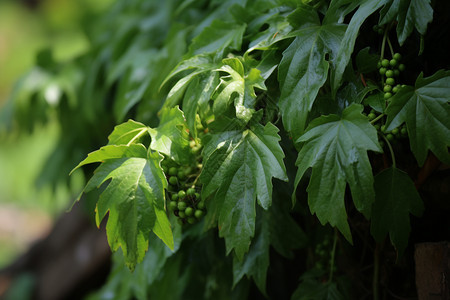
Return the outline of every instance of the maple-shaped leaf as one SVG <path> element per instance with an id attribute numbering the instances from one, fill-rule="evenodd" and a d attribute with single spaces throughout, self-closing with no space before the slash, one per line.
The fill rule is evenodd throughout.
<path id="1" fill-rule="evenodd" d="M 161 120 L 159 126 L 156 128 L 148 128 L 152 139 L 150 146 L 151 149 L 165 154 L 174 160 L 180 163 L 187 163 L 191 161 L 192 155 L 189 146 L 189 135 L 186 129 L 186 122 L 182 111 L 178 107 L 171 108 L 164 108 L 161 112 Z"/>
<path id="2" fill-rule="evenodd" d="M 230 75 L 222 76 L 221 79 L 220 91 L 215 99 L 213 108 L 215 113 L 219 115 L 226 110 L 230 101 L 234 99 L 234 103 L 236 111 L 236 116 L 246 122 L 250 120 L 253 115 L 256 97 L 255 88 L 265 90 L 264 79 L 262 78 L 259 70 L 255 68 L 250 69 L 247 74 L 244 74 L 244 66 L 238 58 L 229 58 L 223 60 L 224 65 L 216 71 L 227 72 Z"/>
<path id="3" fill-rule="evenodd" d="M 348 240 L 352 240 L 347 218 L 344 200 L 346 184 L 349 184 L 355 207 L 368 218 L 370 214 L 371 207 L 374 200 L 373 177 L 370 163 L 367 154 L 368 150 L 382 152 L 377 136 L 376 130 L 362 113 L 363 105 L 353 104 L 344 110 L 341 117 L 334 115 L 322 116 L 313 120 L 305 133 L 296 141 L 302 143 L 296 164 L 298 169 L 295 181 L 296 187 L 308 168 L 312 167 L 312 173 L 308 187 L 308 201 L 311 213 L 315 213 L 322 224 L 329 222 L 332 226 L 336 226 Z"/>
<path id="4" fill-rule="evenodd" d="M 148 246 L 149 235 L 152 230 L 169 248 L 173 249 L 174 245 L 171 227 L 165 211 L 164 196 L 164 190 L 167 186 L 167 181 L 160 166 L 162 156 L 156 152 L 151 153 L 141 144 L 132 144 L 128 145 L 107 145 L 98 150 L 91 153 L 75 169 L 86 164 L 101 162 L 100 166 L 96 169 L 93 176 L 87 184 L 83 192 L 88 192 L 108 182 L 107 186 L 101 194 L 96 207 L 96 221 L 98 226 L 103 218 L 109 213 L 106 229 L 109 245 L 114 252 L 121 246 L 128 267 L 133 270 L 137 263 L 142 261 Z"/>
<path id="5" fill-rule="evenodd" d="M 394 20 L 398 21 L 396 29 L 398 40 L 400 45 L 403 45 L 406 39 L 412 32 L 414 28 L 422 35 L 425 35 L 427 29 L 428 23 L 431 23 L 433 16 L 433 10 L 430 4 L 430 0 L 389 0 L 380 12 L 380 25 L 388 24 Z"/>
<path id="6" fill-rule="evenodd" d="M 371 232 L 375 239 L 380 242 L 384 239 L 388 232 L 391 242 L 397 250 L 399 256 L 403 253 L 408 243 L 408 239 L 410 231 L 410 224 L 409 215 L 410 213 L 416 216 L 420 216 L 424 208 L 423 203 L 415 187 L 413 182 L 406 173 L 394 167 L 392 167 L 383 171 L 375 177 L 375 183 L 374 183 L 376 195 L 375 201 L 373 207 L 371 225 Z"/>
<path id="7" fill-rule="evenodd" d="M 423 165 L 427 156 L 428 150 L 432 151 L 440 160 L 448 164 L 450 163 L 450 155 L 448 149 L 450 145 L 450 71 L 444 71 L 442 70 L 429 77 L 423 78 L 422 72 L 417 79 L 414 87 L 407 86 L 402 88 L 391 100 L 389 105 L 385 111 L 388 116 L 386 124 L 387 130 L 391 130 L 406 122 L 410 143 L 410 147 L 417 160 L 419 165 Z"/>
<path id="8" fill-rule="evenodd" d="M 208 213 L 206 217 L 206 223 L 211 227 L 218 221 L 220 237 L 225 237 L 227 254 L 233 249 L 240 260 L 248 250 L 255 231 L 255 199 L 265 210 L 270 206 L 272 197 L 272 177 L 287 181 L 285 167 L 283 161 L 284 154 L 279 144 L 278 129 L 270 123 L 265 126 L 257 124 L 246 130 L 233 129 L 228 126 L 224 131 L 212 135 L 211 139 L 206 143 L 204 151 L 204 164 L 200 179 L 203 184 L 202 197 L 215 196 L 208 204 Z"/>
<path id="9" fill-rule="evenodd" d="M 283 57 L 279 65 L 278 79 L 279 78 L 281 94 L 279 102 L 284 127 L 291 133 L 294 138 L 298 138 L 304 131 L 306 124 L 308 113 L 311 109 L 319 90 L 325 82 L 328 76 L 329 62 L 326 58 L 329 54 L 332 61 L 337 54 L 339 49 L 339 45 L 345 33 L 346 25 L 335 23 L 321 24 L 318 14 L 314 9 L 302 6 L 289 16 L 289 19 L 296 31 L 296 38 L 283 53 Z"/>

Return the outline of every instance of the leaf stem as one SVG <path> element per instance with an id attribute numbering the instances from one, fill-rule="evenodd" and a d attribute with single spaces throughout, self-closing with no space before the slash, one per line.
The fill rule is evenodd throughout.
<path id="1" fill-rule="evenodd" d="M 132 138 L 127 144 L 127 146 L 129 146 L 135 141 L 143 135 L 147 130 L 147 128 L 142 128 L 144 129 L 141 129 L 139 133 Z"/>
<path id="2" fill-rule="evenodd" d="M 396 162 L 394 152 L 390 142 L 389 141 L 385 136 L 384 133 L 382 136 L 386 142 L 390 151 L 392 162 L 393 167 L 395 168 L 396 166 Z"/>
<path id="3" fill-rule="evenodd" d="M 338 236 L 336 228 L 335 227 L 334 233 L 334 237 L 333 246 L 331 254 L 330 265 L 329 282 L 331 282 L 333 278 L 333 273 L 334 266 L 335 256 L 337 241 Z"/>
<path id="4" fill-rule="evenodd" d="M 381 50 L 381 57 L 380 61 L 383 60 L 384 56 L 385 44 L 386 44 L 387 34 L 388 30 L 386 29 L 384 34 L 383 36 Z"/>
<path id="5" fill-rule="evenodd" d="M 395 53 L 394 52 L 393 47 L 390 41 L 389 37 L 387 37 L 387 41 L 390 49 L 391 55 L 392 59 L 393 58 Z"/>
<path id="6" fill-rule="evenodd" d="M 372 124 L 376 123 L 376 122 L 384 116 L 384 114 L 380 114 L 380 115 L 376 117 L 376 118 L 369 122 Z"/>

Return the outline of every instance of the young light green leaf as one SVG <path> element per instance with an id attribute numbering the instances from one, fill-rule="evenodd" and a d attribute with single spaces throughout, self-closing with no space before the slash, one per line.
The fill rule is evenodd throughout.
<path id="1" fill-rule="evenodd" d="M 251 239 L 254 235 L 255 227 L 255 199 L 265 210 L 270 206 L 272 197 L 272 177 L 287 181 L 285 167 L 283 161 L 284 154 L 279 144 L 278 129 L 269 122 L 265 127 L 258 124 L 249 129 L 243 131 L 230 129 L 213 135 L 211 139 L 205 146 L 204 152 L 205 162 L 200 178 L 203 185 L 202 195 L 206 198 L 214 194 L 215 195 L 208 208 L 206 221 L 211 227 L 217 220 L 219 227 L 219 235 L 226 238 L 227 255 L 233 248 L 238 258 L 242 259 L 249 248 Z"/>
<path id="2" fill-rule="evenodd" d="M 326 58 L 328 54 L 334 59 L 338 53 L 340 43 L 343 37 L 346 26 L 341 24 L 327 24 L 321 25 L 318 14 L 315 10 L 309 9 L 302 6 L 289 16 L 289 21 L 300 27 L 297 32 L 297 37 L 283 53 L 283 57 L 280 63 L 278 76 L 279 78 L 281 94 L 279 102 L 284 127 L 289 131 L 294 138 L 298 138 L 304 131 L 306 124 L 308 113 L 310 111 L 319 90 L 326 81 L 328 73 L 329 63 Z"/>
<path id="3" fill-rule="evenodd" d="M 227 109 L 230 101 L 234 99 L 234 103 L 236 111 L 236 116 L 246 122 L 250 120 L 253 115 L 256 97 L 255 88 L 265 90 L 264 79 L 262 78 L 259 70 L 254 68 L 250 69 L 248 73 L 244 75 L 244 67 L 241 61 L 237 58 L 223 59 L 224 65 L 218 70 L 230 74 L 221 77 L 221 84 L 219 87 L 220 91 L 214 101 L 213 111 L 218 115 L 219 115 Z"/>
<path id="4" fill-rule="evenodd" d="M 442 70 L 429 77 L 423 79 L 423 74 L 420 74 L 415 83 L 415 87 L 404 87 L 392 98 L 390 103 L 386 110 L 388 116 L 386 124 L 387 130 L 391 130 L 405 122 L 407 126 L 411 149 L 420 165 L 423 165 L 427 156 L 428 150 L 432 151 L 440 160 L 446 163 L 450 163 L 450 155 L 448 151 L 450 144 L 450 71 L 444 71 Z"/>
<path id="5" fill-rule="evenodd" d="M 380 16 L 380 25 L 386 24 L 396 19 L 397 21 L 397 28 L 396 28 L 398 40 L 400 45 L 403 45 L 408 36 L 411 34 L 414 28 L 422 35 L 426 33 L 428 24 L 433 20 L 433 9 L 430 4 L 430 0 L 390 0 L 381 11 Z"/>
<path id="6" fill-rule="evenodd" d="M 108 137 L 108 145 L 122 145 L 131 144 L 135 142 L 138 142 L 140 137 L 141 137 L 146 133 L 148 133 L 148 127 L 141 123 L 130 119 L 126 122 L 116 126 L 113 131 Z"/>
<path id="7" fill-rule="evenodd" d="M 349 184 L 355 207 L 368 218 L 370 214 L 371 207 L 374 200 L 373 177 L 369 160 L 367 154 L 368 150 L 383 152 L 378 142 L 377 133 L 366 117 L 362 115 L 363 105 L 353 104 L 344 110 L 341 117 L 334 115 L 323 116 L 315 119 L 311 122 L 306 132 L 296 141 L 302 143 L 296 164 L 298 169 L 295 181 L 296 187 L 308 168 L 312 166 L 312 173 L 308 189 L 308 201 L 311 213 L 315 213 L 322 224 L 329 222 L 332 226 L 336 226 L 348 240 L 352 240 L 350 231 L 347 221 L 344 199 L 346 183 Z"/>
<path id="8" fill-rule="evenodd" d="M 341 83 L 344 72 L 350 60 L 354 47 L 357 35 L 361 26 L 366 19 L 374 12 L 384 4 L 388 0 L 365 0 L 367 1 L 362 1 L 362 3 L 357 10 L 353 15 L 347 28 L 344 36 L 340 42 L 339 49 L 337 55 L 333 61 L 334 65 L 333 71 L 331 75 L 331 82 L 333 93 L 334 95 L 336 93 Z"/>
<path id="9" fill-rule="evenodd" d="M 109 211 L 108 221 L 106 227 L 109 245 L 114 252 L 121 246 L 128 267 L 133 270 L 136 264 L 142 260 L 148 247 L 149 232 L 153 231 L 169 248 L 173 249 L 174 245 L 171 227 L 164 208 L 164 188 L 167 187 L 167 182 L 160 165 L 162 158 L 157 152 L 149 153 L 142 144 L 133 144 L 129 146 L 106 146 L 90 155 L 79 165 L 95 162 L 102 162 L 85 187 L 84 192 L 88 192 L 99 187 L 110 180 L 105 189 L 100 196 L 96 208 L 96 221 L 98 226 Z M 123 152 L 123 156 L 118 155 L 119 150 Z"/>
<path id="10" fill-rule="evenodd" d="M 387 233 L 389 233 L 391 242 L 397 250 L 398 256 L 403 253 L 408 243 L 410 229 L 409 213 L 420 217 L 424 208 L 423 204 L 413 182 L 406 173 L 394 167 L 392 167 L 383 171 L 375 177 L 375 185 L 376 198 L 373 207 L 371 225 L 371 232 L 375 239 L 380 242 L 384 239 Z"/>
<path id="11" fill-rule="evenodd" d="M 192 157 L 189 146 L 189 135 L 186 129 L 186 122 L 182 111 L 177 107 L 173 108 L 164 108 L 161 112 L 161 120 L 159 125 L 156 129 L 150 128 L 149 130 L 152 140 L 150 146 L 151 149 L 158 151 L 167 155 L 174 160 L 181 163 L 187 163 L 191 161 Z"/>

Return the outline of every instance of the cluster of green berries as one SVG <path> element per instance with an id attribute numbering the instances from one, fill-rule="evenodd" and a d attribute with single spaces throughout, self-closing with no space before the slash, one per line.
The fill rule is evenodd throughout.
<path id="1" fill-rule="evenodd" d="M 389 131 L 386 130 L 386 126 L 383 124 L 384 122 L 383 118 L 379 118 L 374 124 L 374 126 L 380 134 L 380 138 L 382 134 L 383 135 L 387 138 L 388 141 L 393 141 L 397 139 L 407 137 L 408 135 L 406 125 L 404 124 Z M 377 119 L 380 114 L 372 108 L 371 110 L 367 116 L 370 121 Z M 384 146 L 384 141 L 382 138 L 378 141 L 383 148 Z"/>
<path id="2" fill-rule="evenodd" d="M 382 77 L 383 86 L 384 98 L 387 101 L 396 93 L 400 90 L 402 86 L 396 83 L 396 79 L 395 78 L 399 76 L 401 72 L 405 70 L 405 65 L 400 62 L 402 58 L 401 53 L 395 53 L 391 60 L 383 59 L 378 62 L 378 66 L 379 72 Z"/>
<path id="3" fill-rule="evenodd" d="M 166 193 L 167 205 L 171 212 L 177 217 L 180 224 L 193 224 L 200 220 L 205 215 L 205 203 L 201 198 L 200 192 L 201 186 L 197 181 L 202 168 L 201 159 L 201 153 L 202 145 L 195 140 L 191 140 L 189 144 L 191 153 L 197 156 L 197 160 L 192 165 L 184 166 L 180 166 L 174 161 L 166 157 L 162 162 L 162 167 L 169 184 Z"/>
<path id="4" fill-rule="evenodd" d="M 332 261 L 331 252 L 332 245 L 331 240 L 331 236 L 327 235 L 326 235 L 322 241 L 316 245 L 315 249 L 314 254 L 315 267 L 323 271 L 327 270 L 330 268 L 327 266 L 331 265 Z M 337 271 L 336 270 L 336 266 L 334 264 L 333 268 L 333 272 Z"/>
<path id="5" fill-rule="evenodd" d="M 205 204 L 201 197 L 200 193 L 199 193 L 201 186 L 191 180 L 197 178 L 202 165 L 198 165 L 194 168 L 190 166 L 174 166 L 173 160 L 165 165 L 163 163 L 163 169 L 168 179 L 169 185 L 166 194 L 168 201 L 168 206 L 170 210 L 175 216 L 179 218 L 179 222 L 182 224 L 188 223 L 193 224 L 202 218 L 205 212 Z"/>

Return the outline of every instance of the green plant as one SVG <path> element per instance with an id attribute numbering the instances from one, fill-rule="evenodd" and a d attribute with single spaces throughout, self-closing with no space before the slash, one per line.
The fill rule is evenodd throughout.
<path id="1" fill-rule="evenodd" d="M 381 249 L 388 234 L 398 259 L 405 252 L 410 232 L 410 214 L 420 216 L 425 208 L 410 176 L 403 171 L 405 164 L 396 162 L 397 152 L 411 159 L 406 163 L 423 166 L 430 152 L 443 162 L 450 163 L 450 71 L 440 70 L 429 76 L 400 73 L 411 64 L 411 53 L 401 48 L 413 32 L 412 44 L 426 33 L 433 11 L 429 1 L 346 0 L 326 1 L 166 1 L 162 4 L 136 0 L 119 2 L 104 22 L 116 22 L 116 15 L 124 16 L 119 34 L 103 29 L 111 39 L 99 38 L 92 51 L 80 60 L 82 79 L 72 84 L 59 104 L 62 126 L 69 126 L 80 115 L 83 126 L 96 126 L 97 132 L 82 132 L 95 142 L 84 148 L 92 148 L 110 131 L 107 143 L 81 161 L 75 169 L 94 163 L 100 163 L 85 186 L 84 193 L 100 188 L 102 193 L 96 202 L 96 225 L 108 214 L 106 229 L 111 250 L 118 251 L 114 258 L 114 269 L 107 285 L 94 298 L 111 291 L 126 298 L 171 297 L 236 299 L 248 297 L 251 277 L 261 294 L 295 299 L 360 298 L 363 292 L 357 288 L 354 295 L 345 283 L 345 267 L 337 264 L 336 257 L 362 244 Z M 295 291 L 289 281 L 279 283 L 279 289 L 265 279 L 272 263 L 286 267 L 285 258 L 302 262 L 293 280 L 302 280 Z M 372 295 L 378 298 L 379 251 L 374 251 Z M 82 91 L 75 96 L 68 92 L 79 87 Z M 371 38 L 358 37 L 362 30 Z M 123 269 L 124 264 L 135 273 Z"/>

